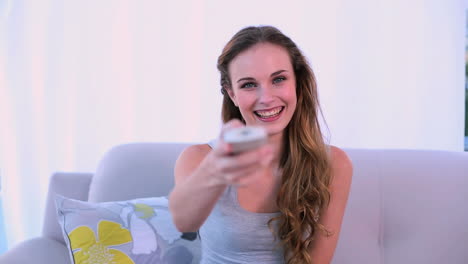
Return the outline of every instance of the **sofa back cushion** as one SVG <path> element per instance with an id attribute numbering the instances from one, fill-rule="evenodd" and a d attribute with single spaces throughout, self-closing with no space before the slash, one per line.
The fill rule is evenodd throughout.
<path id="1" fill-rule="evenodd" d="M 382 250 L 381 246 L 383 237 L 382 236 L 383 213 L 381 209 L 382 202 L 381 169 L 378 165 L 379 156 L 375 155 L 376 150 L 350 149 L 344 149 L 352 161 L 353 165 L 353 174 L 352 183 L 338 243 L 332 263 L 369 263 L 378 264 L 382 263 Z"/>
<path id="2" fill-rule="evenodd" d="M 43 225 L 42 234 L 47 237 L 51 238 L 63 244 L 65 243 L 57 218 L 55 199 L 56 195 L 63 195 L 75 199 L 86 201 L 88 198 L 89 186 L 91 182 L 93 174 L 89 173 L 85 173 L 55 172 L 50 179 L 47 200 Z"/>
<path id="3" fill-rule="evenodd" d="M 354 149 L 345 149 L 353 162 L 354 170 L 352 186 L 339 240 L 333 263 L 423 263 L 427 264 L 450 263 L 465 263 L 468 258 L 467 246 L 468 242 L 468 208 L 465 204 L 468 199 L 468 153 L 447 151 L 382 149 L 378 150 Z"/>
<path id="4" fill-rule="evenodd" d="M 468 259 L 468 207 L 466 203 L 468 199 L 468 152 L 459 152 L 419 150 L 388 150 L 374 153 L 381 157 L 378 165 L 381 169 L 383 191 L 382 195 L 383 199 L 382 209 L 384 214 L 383 221 L 384 253 L 385 263 L 425 263 L 429 264 L 444 263 L 466 263 Z"/>
<path id="5" fill-rule="evenodd" d="M 93 202 L 116 201 L 147 197 L 163 196 L 167 195 L 174 185 L 173 172 L 175 162 L 181 152 L 189 144 L 157 143 L 134 143 L 117 146 L 108 151 L 100 162 L 92 181 L 89 193 L 89 201 Z"/>

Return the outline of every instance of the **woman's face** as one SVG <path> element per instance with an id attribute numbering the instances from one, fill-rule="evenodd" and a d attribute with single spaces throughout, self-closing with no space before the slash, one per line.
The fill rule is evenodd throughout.
<path id="1" fill-rule="evenodd" d="M 239 109 L 247 125 L 258 126 L 264 127 L 269 135 L 281 134 L 291 120 L 296 107 L 296 83 L 295 76 L 288 52 L 283 47 L 269 43 L 259 43 L 242 52 L 232 60 L 228 66 L 232 87 L 227 90 L 231 99 Z"/>

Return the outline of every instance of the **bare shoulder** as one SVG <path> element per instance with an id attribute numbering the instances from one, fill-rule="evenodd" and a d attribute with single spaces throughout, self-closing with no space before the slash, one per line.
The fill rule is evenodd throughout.
<path id="1" fill-rule="evenodd" d="M 179 156 L 179 159 L 183 157 L 196 158 L 202 156 L 204 157 L 205 156 L 212 150 L 210 146 L 207 144 L 195 144 L 197 145 L 193 145 L 189 146 L 183 150 Z"/>
<path id="2" fill-rule="evenodd" d="M 330 146 L 331 171 L 332 177 L 330 185 L 330 201 L 328 207 L 325 209 L 320 218 L 320 223 L 325 226 L 328 230 L 332 232 L 332 236 L 319 235 L 310 248 L 310 254 L 312 259 L 315 259 L 316 263 L 330 263 L 336 248 L 345 210 L 350 192 L 351 180 L 353 172 L 353 166 L 351 161 L 346 152 L 339 148 L 334 146 Z"/>
<path id="3" fill-rule="evenodd" d="M 188 177 L 199 165 L 206 156 L 213 149 L 207 144 L 198 144 L 189 146 L 182 151 L 177 160 L 175 164 L 174 173 L 175 180 L 176 184 L 182 180 Z"/>
<path id="4" fill-rule="evenodd" d="M 332 171 L 334 179 L 334 181 L 338 180 L 339 181 L 350 182 L 353 172 L 353 165 L 351 160 L 346 152 L 340 148 L 335 146 L 330 145 L 330 151 Z"/>

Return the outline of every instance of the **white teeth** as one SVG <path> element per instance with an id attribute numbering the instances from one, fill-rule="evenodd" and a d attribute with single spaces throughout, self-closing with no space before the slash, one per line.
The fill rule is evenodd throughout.
<path id="1" fill-rule="evenodd" d="M 271 117 L 276 115 L 281 111 L 282 107 L 279 107 L 272 110 L 268 111 L 255 111 L 256 113 L 262 117 L 267 118 L 267 117 Z"/>

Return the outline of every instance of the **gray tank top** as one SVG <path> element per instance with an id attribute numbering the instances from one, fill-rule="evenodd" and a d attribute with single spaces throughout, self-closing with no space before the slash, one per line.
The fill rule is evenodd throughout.
<path id="1" fill-rule="evenodd" d="M 278 240 L 274 241 L 274 236 L 268 227 L 268 221 L 272 218 L 279 215 L 279 212 L 273 213 L 256 213 L 248 211 L 241 207 L 238 201 L 237 190 L 234 186 L 228 186 L 216 204 L 211 213 L 199 230 L 202 248 L 202 257 L 201 264 L 217 264 L 221 263 L 226 264 L 251 263 L 266 264 L 275 264 L 284 263 L 283 251 L 281 247 L 276 247 Z M 276 220 L 273 224 L 273 228 L 277 229 Z M 208 144 L 213 147 L 213 141 Z"/>

